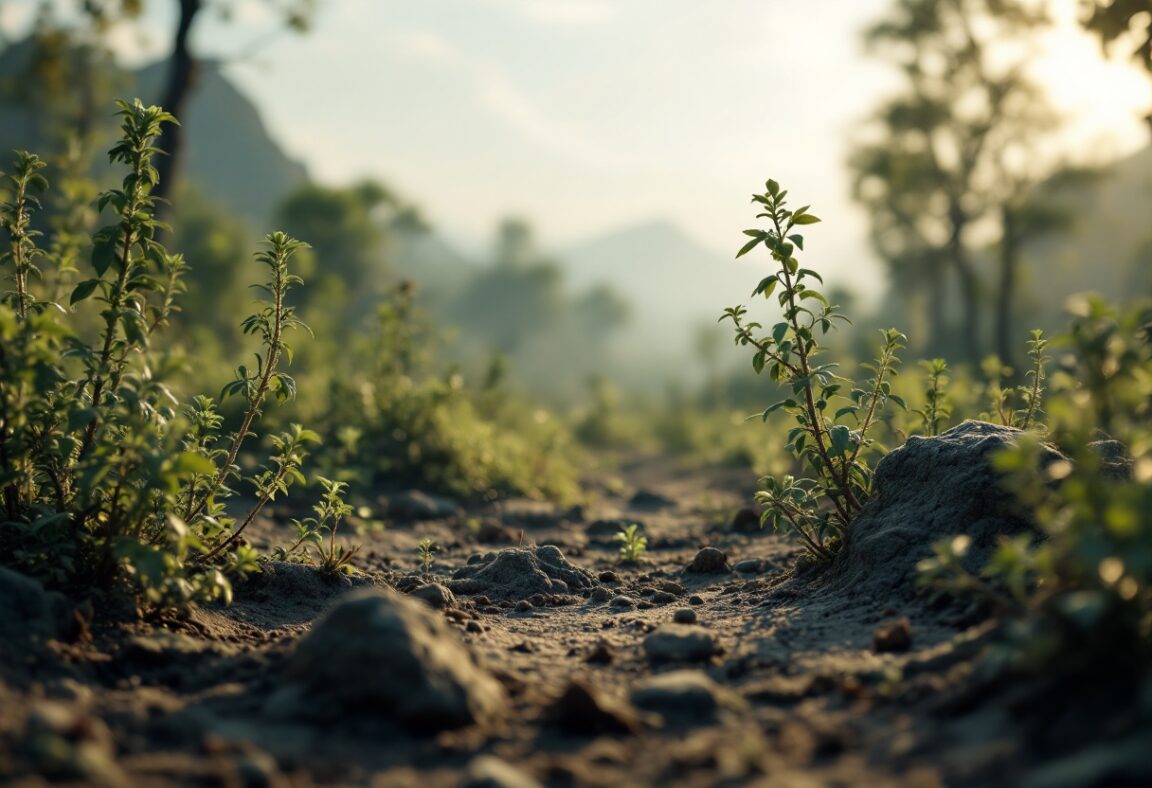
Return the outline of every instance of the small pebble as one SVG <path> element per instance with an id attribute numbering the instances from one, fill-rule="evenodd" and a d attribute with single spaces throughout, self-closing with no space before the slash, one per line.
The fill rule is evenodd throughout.
<path id="1" fill-rule="evenodd" d="M 677 608 L 673 614 L 673 622 L 680 624 L 695 624 L 698 619 L 696 611 L 690 608 Z"/>
<path id="2" fill-rule="evenodd" d="M 521 600 L 516 603 L 515 608 L 515 612 L 525 612 L 530 611 L 535 607 L 530 601 L 526 600 Z"/>
<path id="3" fill-rule="evenodd" d="M 673 594 L 666 591 L 659 591 L 651 596 L 650 601 L 655 605 L 660 605 L 669 604 L 676 601 L 677 597 Z"/>
<path id="4" fill-rule="evenodd" d="M 621 595 L 612 598 L 609 604 L 611 607 L 625 609 L 630 609 L 634 607 L 634 603 L 632 599 L 626 596 Z"/>
<path id="5" fill-rule="evenodd" d="M 600 573 L 598 576 L 598 580 L 603 583 L 620 583 L 620 578 L 616 572 L 609 570 Z"/>
<path id="6" fill-rule="evenodd" d="M 696 606 L 704 605 L 704 600 L 701 596 L 697 595 L 693 595 L 689 597 L 689 604 Z"/>

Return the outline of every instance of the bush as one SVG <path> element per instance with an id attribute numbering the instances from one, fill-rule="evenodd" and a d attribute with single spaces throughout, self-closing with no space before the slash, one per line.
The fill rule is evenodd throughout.
<path id="1" fill-rule="evenodd" d="M 118 102 L 122 137 L 109 153 L 112 162 L 128 168 L 120 187 L 100 193 L 96 207 L 112 221 L 91 235 L 91 277 L 75 284 L 67 306 L 42 298 L 36 285 L 42 269 L 60 262 L 42 248 L 32 222 L 39 192 L 47 188 L 38 156 L 18 153 L 0 220 L 10 241 L 2 263 L 11 268 L 13 285 L 0 304 L 0 554 L 4 561 L 51 584 L 84 593 L 95 589 L 129 591 L 144 607 L 180 607 L 231 596 L 227 575 L 255 569 L 256 552 L 240 543 L 240 535 L 267 503 L 303 478 L 299 468 L 317 435 L 296 425 L 271 438 L 275 450 L 267 463 L 250 474 L 242 474 L 236 460 L 270 398 L 290 400 L 296 384 L 280 367 L 292 357 L 286 334 L 300 325 L 284 298 L 300 280 L 289 271 L 289 259 L 303 245 L 280 232 L 267 236 L 267 248 L 256 256 L 269 275 L 258 287 L 265 304 L 242 322 L 243 332 L 260 340 L 252 365 L 241 366 L 222 394 L 244 400 L 240 427 L 227 433 L 212 397 L 182 398 L 171 383 L 188 362 L 179 347 L 163 346 L 164 334 L 183 288 L 184 260 L 163 247 L 152 191 L 157 184 L 153 144 L 163 125 L 176 120 L 157 107 Z M 253 488 L 256 503 L 243 518 L 229 518 L 224 504 L 242 484 Z"/>

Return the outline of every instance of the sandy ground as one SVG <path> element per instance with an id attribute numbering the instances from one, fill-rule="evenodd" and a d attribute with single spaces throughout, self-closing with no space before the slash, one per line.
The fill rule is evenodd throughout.
<path id="1" fill-rule="evenodd" d="M 667 460 L 646 460 L 622 468 L 621 484 L 574 511 L 526 501 L 413 518 L 384 517 L 382 526 L 363 530 L 356 579 L 326 578 L 309 569 L 283 565 L 238 587 L 234 605 L 203 609 L 184 621 L 96 625 L 67 642 L 6 646 L 0 669 L 0 780 L 6 784 L 184 785 L 585 786 L 1139 785 L 1152 768 L 1132 753 L 1131 720 L 1109 733 L 1089 721 L 1115 717 L 1077 704 L 1062 684 L 1008 680 L 989 667 L 996 652 L 991 624 L 977 615 L 899 598 L 877 599 L 823 589 L 819 571 L 795 575 L 796 544 L 747 523 L 755 479 L 740 471 L 684 469 Z M 500 721 L 426 735 L 398 723 L 387 709 L 317 722 L 274 713 L 286 661 L 318 616 L 355 587 L 389 587 L 408 592 L 432 582 L 460 588 L 456 573 L 479 554 L 554 545 L 593 581 L 569 592 L 500 599 L 499 589 L 455 593 L 446 606 L 433 609 L 503 687 L 508 700 Z M 616 521 L 641 523 L 650 545 L 641 564 L 617 561 Z M 662 629 L 703 633 L 702 649 L 678 643 L 661 657 L 646 640 Z M 710 573 L 688 570 L 701 547 L 716 547 L 725 557 Z M 637 692 L 670 673 L 673 687 L 645 705 Z M 253 542 L 283 542 L 283 525 L 262 521 Z M 440 548 L 429 571 L 420 568 L 417 544 L 431 538 Z"/>

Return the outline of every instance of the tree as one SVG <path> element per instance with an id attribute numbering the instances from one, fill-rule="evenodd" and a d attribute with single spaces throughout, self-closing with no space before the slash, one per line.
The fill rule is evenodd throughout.
<path id="1" fill-rule="evenodd" d="M 1048 22 L 1042 9 L 1017 0 L 898 0 L 889 16 L 867 31 L 866 42 L 896 64 L 905 77 L 903 93 L 883 103 L 849 161 L 854 173 L 853 194 L 871 214 L 873 244 L 889 267 L 896 290 L 910 297 L 926 289 L 930 352 L 939 353 L 950 346 L 948 304 L 952 282 L 959 286 L 960 344 L 965 358 L 976 363 L 982 354 L 980 315 L 984 294 L 974 250 L 1002 235 L 1005 219 L 1012 220 L 1011 206 L 1023 198 L 1042 170 L 1031 154 L 1036 137 L 1054 122 L 1041 94 L 1027 76 L 1028 38 Z M 1001 272 L 999 295 L 1010 302 L 1014 295 L 1015 253 L 1000 259 L 1014 270 Z M 997 309 L 1001 318 L 1011 312 Z"/>
<path id="2" fill-rule="evenodd" d="M 1102 46 L 1106 51 L 1120 39 L 1131 33 L 1135 36 L 1136 45 L 1130 54 L 1152 75 L 1152 0 L 1080 0 L 1083 12 L 1082 21 L 1085 28 L 1099 36 Z M 1152 112 L 1146 118 L 1152 126 Z M 1135 30 L 1134 26 L 1142 26 L 1143 30 Z"/>

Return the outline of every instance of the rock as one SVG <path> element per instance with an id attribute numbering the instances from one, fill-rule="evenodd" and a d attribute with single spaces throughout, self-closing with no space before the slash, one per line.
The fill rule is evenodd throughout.
<path id="1" fill-rule="evenodd" d="M 511 529 L 504 526 L 497 520 L 493 518 L 484 518 L 479 524 L 474 534 L 477 541 L 483 544 L 510 544 L 516 541 L 516 536 Z"/>
<path id="2" fill-rule="evenodd" d="M 653 662 L 693 662 L 707 660 L 719 651 L 714 635 L 708 630 L 696 625 L 664 624 L 646 636 L 643 642 L 643 648 L 649 660 Z"/>
<path id="3" fill-rule="evenodd" d="M 634 712 L 625 704 L 609 698 L 581 680 L 574 680 L 568 685 L 560 696 L 544 710 L 544 719 L 550 725 L 567 736 L 594 737 L 600 735 L 634 734 L 640 732 L 641 726 Z"/>
<path id="4" fill-rule="evenodd" d="M 590 593 L 589 600 L 594 603 L 602 603 L 607 601 L 612 598 L 612 592 L 608 589 L 602 586 L 598 586 Z"/>
<path id="5" fill-rule="evenodd" d="M 63 637 L 69 628 L 71 607 L 63 596 L 55 592 L 48 591 L 36 580 L 0 566 L 0 639 L 14 641 L 32 639 L 48 640 Z"/>
<path id="6" fill-rule="evenodd" d="M 668 580 L 659 580 L 656 584 L 660 591 L 663 591 L 677 596 L 681 596 L 686 593 L 686 589 L 680 584 L 674 581 Z"/>
<path id="7" fill-rule="evenodd" d="M 759 533 L 762 529 L 760 515 L 755 509 L 749 508 L 741 508 L 733 517 L 729 525 L 729 531 L 736 533 Z"/>
<path id="8" fill-rule="evenodd" d="M 1089 443 L 1086 447 L 1096 455 L 1100 463 L 1101 472 L 1106 476 L 1119 480 L 1128 480 L 1132 477 L 1133 460 L 1126 446 L 1122 442 L 1111 439 L 1103 439 Z"/>
<path id="9" fill-rule="evenodd" d="M 449 589 L 438 583 L 428 583 L 417 588 L 410 592 L 410 596 L 421 600 L 435 609 L 456 608 L 457 604 L 455 597 Z"/>
<path id="10" fill-rule="evenodd" d="M 609 605 L 614 608 L 625 609 L 630 609 L 635 606 L 635 601 L 630 597 L 623 595 L 619 595 L 610 600 Z"/>
<path id="11" fill-rule="evenodd" d="M 465 776 L 461 784 L 461 788 L 541 788 L 541 784 L 533 778 L 504 761 L 492 755 L 481 755 L 472 759 L 468 764 Z"/>
<path id="12" fill-rule="evenodd" d="M 514 610 L 517 612 L 528 612 L 534 609 L 534 605 L 530 601 L 522 599 L 515 604 Z"/>
<path id="13" fill-rule="evenodd" d="M 590 573 L 568 561 L 560 550 L 552 544 L 534 548 L 510 548 L 485 555 L 479 560 L 457 570 L 448 586 L 454 593 L 463 594 L 482 593 L 494 599 L 515 600 L 525 599 L 535 594 L 565 594 L 575 591 L 594 588 L 594 581 Z"/>
<path id="14" fill-rule="evenodd" d="M 844 546 L 825 575 L 827 585 L 860 600 L 890 603 L 893 596 L 912 598 L 915 593 L 916 564 L 931 555 L 933 543 L 963 533 L 972 538 L 965 564 L 973 572 L 982 568 L 996 547 L 1000 537 L 1029 531 L 1033 526 L 1026 511 L 1003 485 L 1001 475 L 992 467 L 991 458 L 996 452 L 1015 445 L 1020 430 L 978 421 L 966 421 L 936 437 L 910 437 L 904 445 L 883 457 L 875 468 L 873 497 L 848 529 Z M 1061 454 L 1046 446 L 1042 463 L 1062 458 Z"/>
<path id="15" fill-rule="evenodd" d="M 615 656 L 610 644 L 606 640 L 600 639 L 585 656 L 584 661 L 590 664 L 609 664 L 613 661 Z"/>
<path id="16" fill-rule="evenodd" d="M 873 650 L 878 653 L 905 652 L 912 646 L 912 628 L 910 620 L 905 616 L 895 621 L 883 623 L 874 630 L 873 637 Z"/>
<path id="17" fill-rule="evenodd" d="M 446 623 L 423 604 L 389 590 L 352 592 L 326 613 L 300 641 L 287 662 L 284 675 L 288 685 L 272 705 L 295 716 L 387 715 L 419 732 L 428 733 L 479 723 L 483 725 L 502 716 L 506 700 L 502 686 L 482 667 Z"/>
<path id="18" fill-rule="evenodd" d="M 678 624 L 695 624 L 698 619 L 696 611 L 691 608 L 677 608 L 673 614 L 673 621 Z"/>
<path id="19" fill-rule="evenodd" d="M 427 494 L 418 490 L 411 490 L 389 497 L 387 501 L 387 514 L 391 517 L 402 520 L 415 520 L 419 521 L 445 519 L 460 515 L 464 512 L 457 502 L 449 498 Z"/>
<path id="20" fill-rule="evenodd" d="M 764 561 L 757 559 L 746 559 L 737 563 L 733 568 L 735 572 L 745 574 L 759 574 L 763 572 L 765 567 Z"/>
<path id="21" fill-rule="evenodd" d="M 644 527 L 642 523 L 638 523 L 634 520 L 620 519 L 600 519 L 591 522 L 585 528 L 585 532 L 588 537 L 596 541 L 613 541 L 616 534 L 621 532 L 634 523 L 639 526 L 639 532 L 643 533 Z"/>
<path id="22" fill-rule="evenodd" d="M 688 573 L 713 574 L 726 573 L 730 571 L 726 555 L 718 549 L 713 547 L 703 547 L 695 556 L 685 569 Z"/>
<path id="23" fill-rule="evenodd" d="M 600 573 L 599 572 L 598 579 L 601 583 L 611 583 L 615 584 L 620 582 L 620 576 L 614 571 L 608 570 Z"/>
<path id="24" fill-rule="evenodd" d="M 650 600 L 653 605 L 662 605 L 669 604 L 676 601 L 677 597 L 673 594 L 665 591 L 657 591 L 651 595 Z"/>
<path id="25" fill-rule="evenodd" d="M 23 747 L 42 776 L 55 780 L 113 787 L 132 785 L 131 781 L 115 761 L 115 745 L 112 733 L 102 720 L 58 702 L 38 701 L 29 712 Z"/>
<path id="26" fill-rule="evenodd" d="M 656 511 L 669 508 L 675 508 L 676 502 L 668 497 L 654 491 L 641 489 L 636 492 L 628 502 L 628 506 L 633 509 Z"/>
<path id="27" fill-rule="evenodd" d="M 704 673 L 697 670 L 678 670 L 643 679 L 632 689 L 630 698 L 633 705 L 642 710 L 658 713 L 668 721 L 678 724 L 706 724 L 716 721 L 717 713 L 723 709 L 738 710 L 746 705 L 738 697 L 723 689 Z"/>
<path id="28" fill-rule="evenodd" d="M 691 595 L 688 600 L 690 605 L 696 606 L 700 606 L 704 604 L 704 600 L 701 596 L 697 595 Z"/>

